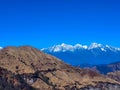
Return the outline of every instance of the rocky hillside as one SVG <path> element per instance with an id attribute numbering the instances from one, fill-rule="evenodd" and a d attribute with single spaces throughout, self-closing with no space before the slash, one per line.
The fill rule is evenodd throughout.
<path id="1" fill-rule="evenodd" d="M 7 69 L 0 68 L 0 90 L 36 90 L 28 84 L 23 80 L 22 75 L 15 75 L 15 74 L 11 72 L 6 70 Z"/>
<path id="2" fill-rule="evenodd" d="M 0 77 L 1 82 L 0 86 L 2 89 L 3 90 L 16 90 L 16 88 L 18 88 L 17 90 L 30 90 L 34 89 L 39 90 L 120 90 L 120 83 L 112 79 L 106 77 L 88 69 L 84 69 L 76 68 L 64 63 L 64 62 L 50 55 L 44 53 L 35 48 L 33 48 L 29 46 L 24 46 L 20 47 L 7 47 L 1 50 L 0 51 L 0 67 L 4 70 L 2 71 L 9 74 L 0 73 L 1 76 Z M 8 88 L 4 88 L 7 86 L 8 86 Z M 5 80 L 5 81 L 3 80 L 4 78 Z M 24 87 L 24 88 L 21 87 L 25 86 Z M 10 78 L 9 80 L 7 79 Z M 15 83 L 14 81 L 15 79 Z"/>
<path id="3" fill-rule="evenodd" d="M 106 75 L 112 79 L 116 80 L 116 81 L 120 82 L 120 71 L 115 71 L 117 72 L 111 72 Z"/>

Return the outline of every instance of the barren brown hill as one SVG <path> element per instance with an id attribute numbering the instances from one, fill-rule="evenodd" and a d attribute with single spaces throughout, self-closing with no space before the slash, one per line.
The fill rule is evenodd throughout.
<path id="1" fill-rule="evenodd" d="M 16 75 L 9 71 L 0 67 L 0 90 L 36 90 L 28 84 L 23 80 L 21 75 Z"/>
<path id="2" fill-rule="evenodd" d="M 116 81 L 120 82 L 120 71 L 114 71 L 116 72 L 111 72 L 106 75 L 112 79 L 116 80 Z"/>
<path id="3" fill-rule="evenodd" d="M 44 53 L 35 48 L 33 48 L 29 46 L 24 46 L 20 47 L 7 47 L 1 50 L 0 53 L 0 67 L 1 67 L 9 71 L 15 75 L 16 76 L 20 76 L 23 81 L 30 86 L 34 88 L 36 88 L 36 90 L 120 90 L 120 83 L 111 79 L 101 75 L 93 71 L 86 69 L 82 69 L 73 67 L 54 57 Z M 16 89 L 12 89 L 10 90 L 14 90 Z M 7 89 L 2 89 L 5 90 Z"/>

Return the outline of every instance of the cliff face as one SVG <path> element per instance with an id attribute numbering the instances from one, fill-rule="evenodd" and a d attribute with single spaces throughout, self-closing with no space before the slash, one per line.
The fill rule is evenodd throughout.
<path id="1" fill-rule="evenodd" d="M 18 84 L 10 83 L 10 84 L 6 82 L 5 83 L 1 81 L 1 84 L 7 84 L 4 86 L 14 85 L 11 87 L 14 87 L 19 86 L 20 88 L 20 90 L 24 90 L 21 87 L 27 88 L 25 90 L 33 90 L 31 89 L 42 90 L 104 90 L 104 88 L 106 88 L 105 90 L 120 90 L 120 83 L 112 79 L 106 77 L 88 69 L 82 69 L 73 67 L 69 65 L 54 57 L 44 53 L 34 48 L 28 46 L 24 46 L 22 47 L 8 47 L 1 50 L 0 51 L 0 67 L 6 70 L 5 72 L 10 72 L 10 75 L 12 75 L 17 79 L 15 79 Z M 2 87 L 2 90 L 16 90 L 16 88 L 4 89 L 4 87 Z M 1 76 L 6 76 L 6 75 L 2 73 Z M 1 80 L 3 78 L 1 77 L 0 77 Z"/>

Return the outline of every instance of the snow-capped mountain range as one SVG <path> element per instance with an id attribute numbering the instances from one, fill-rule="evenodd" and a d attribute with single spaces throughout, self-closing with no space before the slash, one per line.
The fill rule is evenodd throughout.
<path id="1" fill-rule="evenodd" d="M 96 43 L 92 43 L 92 44 L 88 46 L 86 45 L 77 44 L 75 45 L 71 45 L 63 43 L 59 45 L 55 45 L 51 47 L 47 48 L 40 49 L 42 50 L 42 51 L 55 56 L 61 59 L 70 64 L 76 65 L 77 63 L 77 65 L 80 64 L 106 64 L 118 61 L 120 61 L 120 48 L 113 47 L 108 45 L 104 45 Z"/>
<path id="2" fill-rule="evenodd" d="M 120 51 L 120 48 L 113 47 L 108 45 L 104 45 L 95 43 L 93 43 L 89 46 L 80 44 L 71 45 L 63 43 L 59 45 L 55 45 L 51 47 L 47 48 L 40 49 L 43 51 L 52 52 L 64 52 L 69 51 L 73 52 L 77 50 L 85 49 L 86 50 L 99 49 L 104 52 L 107 52 L 105 51 L 110 50 L 114 52 L 119 51 Z"/>

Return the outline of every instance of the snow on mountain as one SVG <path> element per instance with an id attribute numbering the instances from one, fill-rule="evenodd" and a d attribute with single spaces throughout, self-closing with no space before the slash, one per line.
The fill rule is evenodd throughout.
<path id="1" fill-rule="evenodd" d="M 102 48 L 102 44 L 93 43 L 87 48 L 89 49 L 100 48 Z"/>
<path id="2" fill-rule="evenodd" d="M 47 48 L 40 49 L 43 51 L 56 52 L 62 52 L 69 51 L 73 51 L 77 49 L 87 49 L 89 47 L 86 45 L 77 44 L 73 46 L 74 45 L 71 45 L 63 43 L 60 45 L 55 45 L 51 47 Z"/>
<path id="3" fill-rule="evenodd" d="M 44 52 L 55 56 L 61 59 L 70 64 L 76 65 L 81 64 L 106 64 L 118 61 L 120 61 L 120 48 L 113 47 L 108 45 L 104 45 L 96 43 L 93 43 L 90 45 L 89 46 L 80 44 L 71 45 L 63 43 L 59 45 L 55 45 L 51 47 L 47 48 L 40 49 Z"/>
<path id="4" fill-rule="evenodd" d="M 63 43 L 60 45 L 55 45 L 51 47 L 47 48 L 40 49 L 43 51 L 54 52 L 61 52 L 72 51 L 72 52 L 76 50 L 83 49 L 92 50 L 93 49 L 97 49 L 97 48 L 101 50 L 102 51 L 106 52 L 106 49 L 108 49 L 112 51 L 120 51 L 120 48 L 117 48 L 106 45 L 104 45 L 96 43 L 92 43 L 90 46 L 78 44 L 72 45 L 67 44 Z"/>
<path id="5" fill-rule="evenodd" d="M 68 45 L 64 43 L 60 44 L 62 45 L 55 45 L 52 47 L 47 48 L 43 48 L 42 51 L 49 50 L 47 51 L 54 52 L 60 52 L 63 51 L 61 52 L 69 51 L 73 51 L 74 49 L 75 48 L 71 45 Z"/>
<path id="6" fill-rule="evenodd" d="M 0 50 L 4 48 L 0 47 Z"/>

